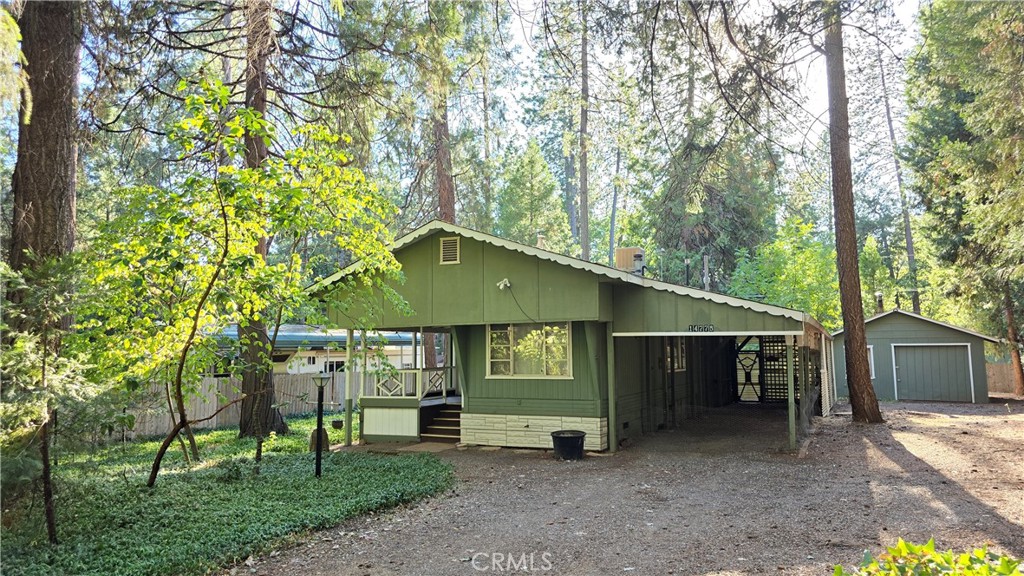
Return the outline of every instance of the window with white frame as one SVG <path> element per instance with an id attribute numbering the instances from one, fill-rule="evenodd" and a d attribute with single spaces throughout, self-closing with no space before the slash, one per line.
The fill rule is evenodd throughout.
<path id="1" fill-rule="evenodd" d="M 488 377 L 567 378 L 571 378 L 571 324 L 567 322 L 554 323 L 494 324 L 488 326 Z"/>
<path id="2" fill-rule="evenodd" d="M 873 381 L 875 378 L 875 364 L 873 350 L 873 345 L 867 345 L 868 358 L 870 373 L 870 377 Z"/>

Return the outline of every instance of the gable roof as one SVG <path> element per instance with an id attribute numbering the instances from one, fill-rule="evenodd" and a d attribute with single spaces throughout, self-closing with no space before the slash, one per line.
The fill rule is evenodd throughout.
<path id="1" fill-rule="evenodd" d="M 607 266 L 575 258 L 500 238 L 495 236 L 438 220 L 434 220 L 396 240 L 390 250 L 396 252 L 436 232 L 455 234 L 495 246 L 598 275 L 621 282 L 712 302 L 809 323 L 826 332 L 810 315 L 800 311 L 665 282 L 648 278 Z M 313 291 L 330 286 L 342 278 L 360 270 L 363 263 L 357 262 L 323 279 L 311 286 L 308 290 Z"/>
<path id="2" fill-rule="evenodd" d="M 865 319 L 865 324 L 894 314 L 898 314 L 940 326 L 979 338 L 992 343 L 999 343 L 998 339 L 976 332 L 960 327 L 929 318 L 901 309 L 895 309 L 878 314 Z M 831 334 L 835 337 L 840 335 L 845 330 L 841 329 Z"/>

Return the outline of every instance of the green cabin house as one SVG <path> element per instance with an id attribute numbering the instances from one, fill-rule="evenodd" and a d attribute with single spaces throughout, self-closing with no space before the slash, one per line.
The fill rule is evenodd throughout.
<path id="1" fill-rule="evenodd" d="M 640 435 L 674 425 L 702 409 L 723 406 L 743 399 L 742 386 L 750 384 L 754 401 L 788 403 L 790 443 L 795 444 L 797 423 L 815 413 L 827 413 L 835 395 L 831 367 L 831 337 L 816 321 L 802 312 L 658 281 L 633 272 L 595 264 L 435 220 L 399 239 L 392 248 L 406 279 L 396 289 L 412 309 L 411 315 L 392 309 L 383 298 L 372 327 L 377 330 L 409 331 L 434 341 L 438 359 L 420 358 L 414 366 L 396 371 L 357 374 L 363 438 L 367 442 L 453 439 L 469 445 L 551 448 L 551 431 L 573 429 L 586 431 L 585 449 L 595 451 L 612 450 Z M 320 281 L 317 289 L 328 289 L 345 276 L 359 274 L 358 264 Z M 345 326 L 350 316 L 339 310 L 328 310 L 334 323 Z"/>

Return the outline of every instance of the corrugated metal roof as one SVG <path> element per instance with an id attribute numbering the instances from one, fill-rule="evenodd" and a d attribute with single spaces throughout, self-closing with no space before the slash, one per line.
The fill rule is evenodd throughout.
<path id="1" fill-rule="evenodd" d="M 825 332 L 813 318 L 804 312 L 683 286 L 643 277 L 607 266 L 586 261 L 500 238 L 463 227 L 438 220 L 434 220 L 397 240 L 392 247 L 392 251 L 396 252 L 409 245 L 438 231 L 456 234 L 496 246 L 599 275 L 625 283 L 668 292 L 753 311 L 810 323 Z M 357 262 L 313 285 L 308 290 L 315 291 L 327 287 L 344 277 L 362 268 L 361 262 Z"/>
<path id="2" fill-rule="evenodd" d="M 343 347 L 347 344 L 347 331 L 343 329 L 329 329 L 319 326 L 300 324 L 284 324 L 279 327 L 274 349 L 285 350 L 302 348 L 306 349 L 321 348 L 331 344 L 336 348 Z M 388 345 L 404 345 L 412 343 L 413 335 L 407 332 L 382 332 L 368 334 L 367 341 L 371 343 L 379 343 L 385 340 Z M 224 329 L 221 333 L 223 337 L 233 340 L 238 339 L 237 325 L 233 325 Z M 358 330 L 354 335 L 353 341 L 357 344 L 361 341 Z M 273 329 L 268 329 L 268 336 L 273 337 Z"/>

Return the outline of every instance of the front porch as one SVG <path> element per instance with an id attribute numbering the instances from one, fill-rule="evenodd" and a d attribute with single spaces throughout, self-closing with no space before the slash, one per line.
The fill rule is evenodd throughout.
<path id="1" fill-rule="evenodd" d="M 358 373 L 362 437 L 368 442 L 395 442 L 424 441 L 459 442 L 462 400 L 457 372 L 452 365 L 424 368 L 386 369 Z"/>

